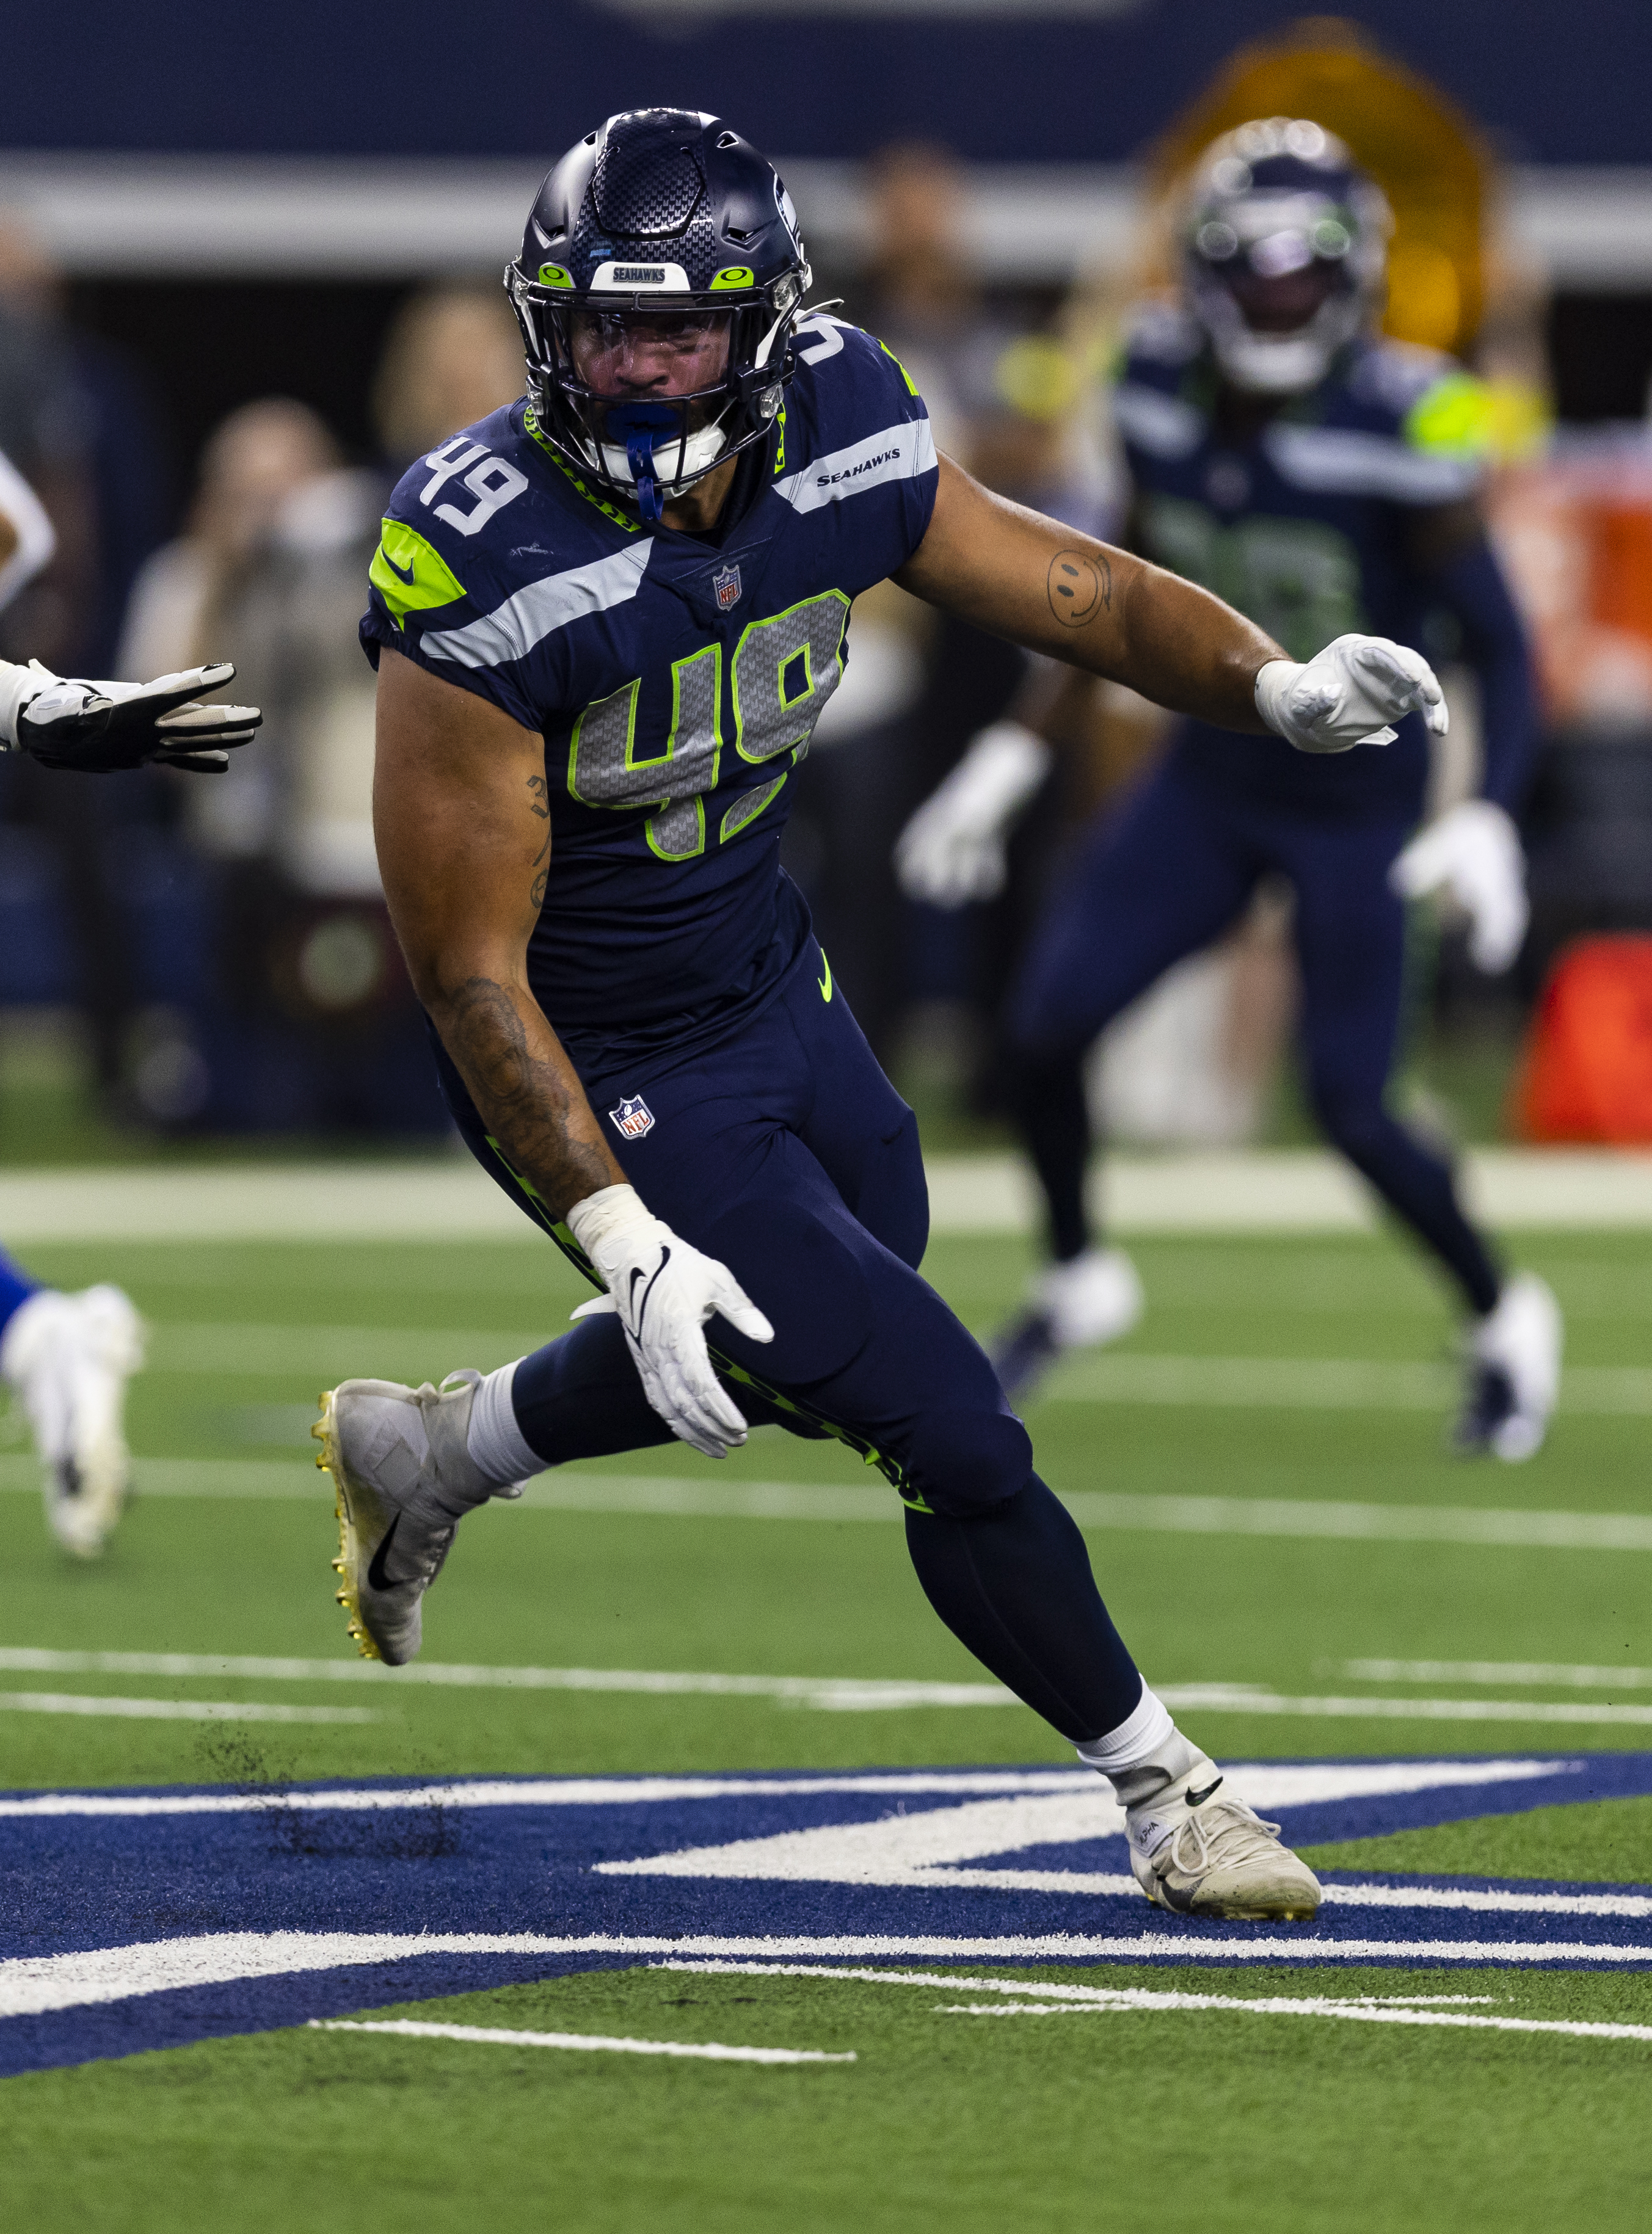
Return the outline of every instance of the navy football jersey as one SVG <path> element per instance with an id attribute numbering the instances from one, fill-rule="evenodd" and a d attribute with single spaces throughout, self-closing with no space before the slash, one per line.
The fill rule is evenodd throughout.
<path id="1" fill-rule="evenodd" d="M 1433 596 L 1407 556 L 1409 514 L 1474 495 L 1482 480 L 1478 384 L 1448 357 L 1374 338 L 1355 344 L 1317 389 L 1286 402 L 1255 437 L 1237 445 L 1219 441 L 1211 421 L 1217 381 L 1201 330 L 1183 311 L 1156 306 L 1141 314 L 1132 334 L 1112 406 L 1126 460 L 1140 554 L 1216 592 L 1264 629 L 1300 662 L 1342 633 L 1368 631 L 1416 646 Z M 1429 748 L 1420 716 L 1409 717 L 1388 748 L 1327 757 L 1303 754 L 1278 737 L 1244 735 L 1189 722 L 1181 731 L 1181 750 L 1212 776 L 1282 802 L 1419 812 L 1427 776 Z"/>
<path id="2" fill-rule="evenodd" d="M 745 456 L 717 529 L 702 536 L 645 526 L 602 487 L 571 468 L 542 439 L 531 404 L 520 400 L 443 444 L 405 474 L 390 500 L 361 634 L 371 661 L 388 645 L 443 679 L 478 694 L 544 738 L 552 841 L 544 904 L 529 947 L 529 983 L 588 1080 L 663 1050 L 690 1056 L 742 1022 L 772 996 L 809 934 L 806 905 L 777 865 L 780 833 L 816 720 L 842 676 L 852 599 L 904 565 L 926 533 L 937 485 L 937 455 L 924 407 L 898 362 L 862 330 L 819 313 L 798 325 L 798 368 L 769 440 Z"/>

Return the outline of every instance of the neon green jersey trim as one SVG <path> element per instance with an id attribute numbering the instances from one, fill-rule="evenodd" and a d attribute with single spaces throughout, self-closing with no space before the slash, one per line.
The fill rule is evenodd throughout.
<path id="1" fill-rule="evenodd" d="M 405 614 L 442 607 L 464 598 L 467 592 L 438 552 L 411 526 L 387 517 L 382 522 L 382 540 L 369 567 L 369 581 L 379 590 L 396 629 L 403 629 Z"/>
<path id="2" fill-rule="evenodd" d="M 915 398 L 918 397 L 919 392 L 909 372 L 901 362 L 889 348 L 887 344 L 880 341 L 878 345 L 900 373 L 909 392 Z"/>
<path id="3" fill-rule="evenodd" d="M 1494 407 L 1485 384 L 1466 371 L 1451 371 L 1434 382 L 1413 404 L 1403 424 L 1406 439 L 1413 447 L 1427 454 L 1470 460 L 1487 455 L 1494 446 Z"/>
<path id="4" fill-rule="evenodd" d="M 605 517 L 629 533 L 640 532 L 640 522 L 631 519 L 620 508 L 597 493 L 558 454 L 541 429 L 531 403 L 524 411 L 524 429 L 578 493 Z"/>

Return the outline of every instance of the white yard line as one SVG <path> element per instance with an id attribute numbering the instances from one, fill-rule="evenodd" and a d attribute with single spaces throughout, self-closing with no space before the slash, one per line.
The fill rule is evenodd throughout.
<path id="1" fill-rule="evenodd" d="M 1652 1668 L 1553 1662 L 1374 1659 L 1341 1662 L 1340 1672 L 1356 1680 L 1374 1682 L 1457 1682 L 1489 1686 L 1519 1685 L 1588 1689 L 1642 1689 L 1652 1687 Z"/>
<path id="2" fill-rule="evenodd" d="M 1652 1966 L 1652 1945 L 1611 1945 L 1583 1942 L 1325 1938 L 1309 1927 L 1279 1936 L 1211 1941 L 1192 1925 L 1185 1936 L 1155 1931 L 1109 1937 L 1057 1934 L 974 1937 L 911 1935 L 764 1937 L 483 1934 L 225 1933 L 160 1940 L 61 1955 L 0 1960 L 0 2017 L 38 2015 L 198 1987 L 445 1956 L 664 1957 L 679 1965 L 699 1956 L 725 1962 L 916 1960 L 1088 1963 L 1136 1959 L 1228 1963 L 1404 1963 L 1417 1968 L 1544 1965 L 1632 1967 Z M 985 1982 L 929 1979 L 923 1983 L 981 1985 Z M 1028 1998 L 1028 1988 L 1016 1983 L 1013 1992 Z"/>
<path id="3" fill-rule="evenodd" d="M 1040 1400 L 1170 1408 L 1438 1411 L 1453 1401 L 1460 1378 L 1449 1365 L 1423 1361 L 1213 1356 L 1104 1351 L 1068 1357 L 1056 1366 L 1039 1391 Z M 562 1305 L 555 1305 L 536 1327 L 467 1329 L 224 1321 L 204 1323 L 151 1320 L 147 1370 L 168 1375 L 325 1378 L 382 1374 L 404 1378 L 466 1364 L 486 1368 L 530 1353 L 561 1331 Z M 1636 1417 L 1652 1415 L 1652 1369 L 1573 1365 L 1564 1375 L 1559 1408 L 1564 1413 Z"/>
<path id="4" fill-rule="evenodd" d="M 59 1674 L 111 1674 L 193 1679 L 364 1682 L 425 1687 L 759 1698 L 823 1711 L 857 1712 L 1014 1707 L 1020 1702 L 998 1683 L 822 1676 L 775 1676 L 708 1672 L 506 1667 L 419 1662 L 395 1669 L 368 1661 L 54 1649 L 0 1646 L 0 1671 Z M 1340 1719 L 1520 1722 L 1591 1726 L 1652 1724 L 1652 1706 L 1427 1698 L 1291 1697 L 1254 1684 L 1214 1683 L 1159 1686 L 1159 1695 L 1172 1708 Z M 336 1719 L 334 1709 L 239 1709 L 253 1719 Z M 134 1713 L 146 1702 L 127 1702 Z"/>
<path id="5" fill-rule="evenodd" d="M 517 2030 L 407 2020 L 365 2022 L 311 2019 L 307 2028 L 323 2031 L 387 2035 L 407 2038 L 441 2040 L 497 2046 L 613 2053 L 766 2065 L 837 2064 L 856 2062 L 857 2054 L 650 2041 L 624 2037 Z"/>
<path id="6" fill-rule="evenodd" d="M 1553 1510 L 1118 1493 L 1078 1490 L 1062 1499 L 1081 1527 L 1088 1530 L 1355 1541 L 1458 1543 L 1486 1546 L 1603 1551 L 1652 1551 L 1652 1514 L 1576 1512 Z M 721 1481 L 695 1477 L 588 1473 L 551 1472 L 531 1481 L 519 1503 L 526 1508 L 634 1516 L 896 1525 L 904 1511 L 891 1490 L 853 1484 L 811 1486 L 783 1481 Z M 134 1462 L 135 1486 L 144 1497 L 289 1499 L 313 1504 L 330 1499 L 331 1487 L 306 1455 L 266 1460 L 139 1457 Z M 0 1455 L 0 1489 L 38 1493 L 39 1473 L 34 1459 Z"/>
<path id="7" fill-rule="evenodd" d="M 101 1718 L 167 1720 L 197 1721 L 257 1721 L 290 1724 L 339 1723 L 360 1724 L 382 1719 L 375 1710 L 351 1708 L 299 1707 L 263 1703 L 166 1700 L 154 1698 L 16 1691 L 0 1693 L 0 1712 L 17 1712 Z"/>
<path id="8" fill-rule="evenodd" d="M 935 1989 L 943 1986 L 1005 1997 L 988 2003 L 935 2005 L 936 2014 L 1044 2016 L 1089 2013 L 1168 2013 L 1198 2011 L 1235 2011 L 1251 2015 L 1327 2018 L 1367 2022 L 1480 2029 L 1618 2040 L 1652 2041 L 1652 2026 L 1473 2015 L 1442 2009 L 1438 2003 L 1490 1997 L 1446 1996 L 1250 1996 L 1141 1989 L 1097 1989 L 927 1973 L 800 1964 L 669 1961 L 651 1967 L 698 1975 L 811 1976 Z"/>
<path id="9" fill-rule="evenodd" d="M 486 1240 L 545 1246 L 533 1227 L 467 1159 L 453 1156 L 390 1161 L 15 1169 L 0 1178 L 0 1230 L 13 1245 L 62 1241 L 287 1241 Z M 1108 1159 L 1109 1224 L 1122 1234 L 1369 1232 L 1377 1225 L 1372 1198 L 1347 1165 L 1328 1151 L 1309 1149 L 1120 1154 Z M 1476 1213 L 1495 1225 L 1553 1230 L 1652 1228 L 1652 1155 L 1599 1151 L 1477 1149 L 1464 1157 L 1464 1185 Z M 933 1231 L 940 1234 L 1025 1233 L 1035 1229 L 1035 1193 L 1024 1166 L 1015 1155 L 937 1156 L 927 1159 Z"/>

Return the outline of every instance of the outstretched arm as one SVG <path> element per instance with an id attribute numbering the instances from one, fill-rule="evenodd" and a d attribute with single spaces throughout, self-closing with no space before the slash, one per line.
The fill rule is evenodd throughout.
<path id="1" fill-rule="evenodd" d="M 442 682 L 389 650 L 380 660 L 374 816 L 381 872 L 390 911 L 415 988 L 490 1130 L 514 1169 L 531 1180 L 552 1218 L 562 1219 L 574 1202 L 625 1177 L 602 1135 L 574 1068 L 526 983 L 526 947 L 545 892 L 552 842 L 542 740 L 476 696 Z"/>
<path id="2" fill-rule="evenodd" d="M 726 1268 L 682 1241 L 642 1205 L 605 1141 L 578 1074 L 527 983 L 526 950 L 551 872 L 552 828 L 542 739 L 486 702 L 387 650 L 381 654 L 374 807 L 380 869 L 393 921 L 416 988 L 493 1139 L 554 1219 L 565 1222 L 608 1290 L 650 1402 L 677 1435 L 713 1457 L 746 1439 L 746 1421 L 713 1375 L 702 1329 L 715 1311 L 760 1342 L 773 1332 Z"/>
<path id="3" fill-rule="evenodd" d="M 1267 728 L 1255 705 L 1256 677 L 1263 665 L 1287 656 L 1268 636 L 1214 596 L 1182 578 L 989 493 L 944 455 L 935 508 L 924 542 L 896 578 L 910 591 L 986 630 L 1099 676 L 1121 682 L 1156 702 L 1220 727 L 1257 733 Z"/>

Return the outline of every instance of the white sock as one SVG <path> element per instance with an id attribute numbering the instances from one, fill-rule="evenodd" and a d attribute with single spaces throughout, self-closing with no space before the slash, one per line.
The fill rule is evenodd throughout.
<path id="1" fill-rule="evenodd" d="M 512 1388 L 519 1359 L 484 1376 L 475 1388 L 467 1433 L 467 1454 L 484 1476 L 500 1488 L 512 1487 L 546 1468 L 548 1463 L 528 1445 L 522 1434 L 514 1413 Z"/>
<path id="2" fill-rule="evenodd" d="M 1126 1721 L 1096 1740 L 1076 1748 L 1080 1759 L 1109 1779 L 1121 1804 L 1128 1809 L 1157 1793 L 1205 1756 L 1178 1730 L 1166 1708 L 1144 1682 L 1140 1702 Z"/>

